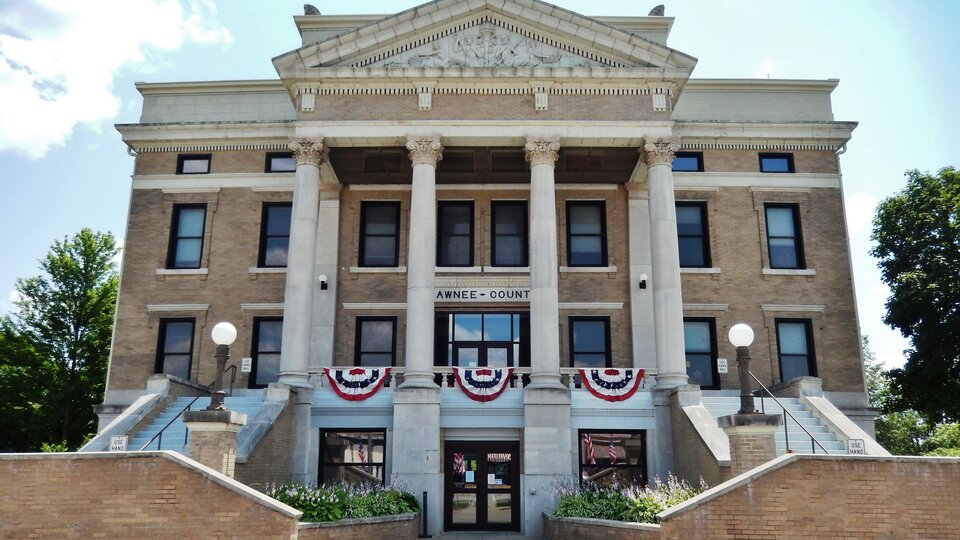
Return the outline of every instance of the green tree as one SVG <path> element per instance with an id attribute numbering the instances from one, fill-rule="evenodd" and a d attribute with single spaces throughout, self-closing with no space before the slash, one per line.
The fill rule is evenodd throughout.
<path id="1" fill-rule="evenodd" d="M 0 448 L 8 450 L 39 450 L 42 443 L 61 443 L 72 449 L 77 448 L 96 427 L 96 416 L 92 407 L 102 399 L 108 361 L 118 285 L 118 273 L 113 258 L 117 252 L 114 236 L 83 229 L 72 238 L 56 241 L 40 264 L 41 275 L 18 280 L 16 287 L 20 295 L 16 312 L 0 321 L 0 390 L 11 392 L 2 399 L 10 410 L 4 410 L 2 424 L 12 426 L 15 430 L 0 435 Z M 21 425 L 28 422 L 30 436 L 25 435 Z"/>
<path id="2" fill-rule="evenodd" d="M 908 185 L 900 192 L 880 203 L 874 222 L 872 239 L 877 242 L 871 254 L 878 258 L 883 280 L 891 289 L 884 321 L 910 339 L 911 347 L 906 353 L 907 361 L 904 367 L 890 371 L 894 407 L 899 410 L 914 409 L 932 423 L 960 419 L 960 173 L 953 168 L 943 168 L 935 176 L 914 170 L 907 172 Z"/>
<path id="3" fill-rule="evenodd" d="M 921 451 L 921 443 L 930 433 L 930 427 L 919 414 L 912 410 L 898 411 L 890 409 L 896 400 L 891 394 L 890 378 L 877 359 L 870 346 L 868 337 L 863 335 L 862 346 L 867 392 L 871 405 L 879 410 L 879 414 L 875 420 L 875 435 L 878 443 L 894 455 L 919 455 Z"/>

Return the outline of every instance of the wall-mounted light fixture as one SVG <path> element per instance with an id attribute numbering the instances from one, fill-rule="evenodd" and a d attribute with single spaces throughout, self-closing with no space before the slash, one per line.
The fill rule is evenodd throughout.
<path id="1" fill-rule="evenodd" d="M 646 273 L 642 273 L 644 274 L 640 274 L 639 279 L 640 279 L 639 284 L 639 288 L 642 289 L 646 289 L 647 287 L 647 281 L 648 277 Z"/>
<path id="2" fill-rule="evenodd" d="M 320 289 L 323 290 L 327 290 L 328 288 L 328 280 L 327 275 L 324 274 L 320 275 L 318 279 L 320 284 Z"/>

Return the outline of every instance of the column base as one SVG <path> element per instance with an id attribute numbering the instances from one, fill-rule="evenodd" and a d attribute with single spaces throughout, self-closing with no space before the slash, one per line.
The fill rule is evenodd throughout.
<path id="1" fill-rule="evenodd" d="M 439 388 L 435 381 L 433 372 L 407 372 L 403 374 L 403 382 L 398 387 L 398 389 L 420 388 L 433 389 Z"/>
<path id="2" fill-rule="evenodd" d="M 530 383 L 524 388 L 529 389 L 556 389 L 569 390 L 566 386 L 562 384 L 562 376 L 558 373 L 531 373 L 530 378 Z"/>
<path id="3" fill-rule="evenodd" d="M 280 374 L 277 382 L 280 384 L 284 384 L 292 387 L 309 388 L 314 386 L 311 384 L 309 372 L 285 372 Z"/>
<path id="4" fill-rule="evenodd" d="M 689 380 L 686 372 L 676 373 L 663 372 L 656 375 L 656 383 L 655 388 L 660 389 L 668 389 L 688 385 Z"/>

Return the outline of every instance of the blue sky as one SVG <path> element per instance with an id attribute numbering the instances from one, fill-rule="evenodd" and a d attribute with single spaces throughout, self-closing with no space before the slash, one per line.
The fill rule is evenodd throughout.
<path id="1" fill-rule="evenodd" d="M 225 0 L 218 2 L 179 0 L 99 0 L 95 2 L 20 0 L 0 3 L 0 228 L 0 314 L 11 310 L 16 279 L 33 275 L 52 242 L 88 226 L 123 238 L 133 161 L 112 124 L 137 122 L 142 102 L 132 83 L 195 80 L 275 79 L 271 58 L 297 47 L 300 41 L 291 16 L 302 13 L 303 0 Z M 902 188 L 906 169 L 935 170 L 947 165 L 960 166 L 960 101 L 956 97 L 960 82 L 960 3 L 949 0 L 748 1 L 685 0 L 666 3 L 666 15 L 677 17 L 668 44 L 699 59 L 694 78 L 840 78 L 840 85 L 833 95 L 835 119 L 860 122 L 841 164 L 861 327 L 880 359 L 889 365 L 900 365 L 907 342 L 881 322 L 887 291 L 869 254 L 869 222 L 878 201 Z M 557 0 L 556 5 L 588 15 L 645 15 L 659 1 Z M 323 13 L 393 13 L 416 6 L 416 1 L 314 2 Z"/>

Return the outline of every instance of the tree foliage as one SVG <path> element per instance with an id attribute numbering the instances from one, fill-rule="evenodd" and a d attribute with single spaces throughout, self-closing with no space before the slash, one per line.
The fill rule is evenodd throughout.
<path id="1" fill-rule="evenodd" d="M 0 402 L 5 406 L 0 413 L 0 450 L 39 450 L 43 443 L 60 443 L 71 449 L 77 448 L 96 427 L 96 416 L 92 408 L 102 399 L 107 369 L 118 285 L 118 273 L 113 258 L 117 252 L 114 236 L 83 229 L 72 238 L 56 241 L 40 264 L 41 275 L 17 281 L 16 287 L 20 297 L 16 311 L 0 321 Z"/>
<path id="2" fill-rule="evenodd" d="M 932 423 L 960 419 L 960 173 L 952 168 L 943 168 L 935 176 L 914 170 L 907 173 L 908 183 L 902 191 L 880 203 L 874 222 L 872 239 L 878 242 L 871 254 L 878 258 L 883 280 L 892 290 L 886 305 L 885 323 L 897 329 L 911 341 L 911 348 L 906 351 L 907 361 L 904 367 L 890 372 L 896 409 L 913 408 Z"/>

